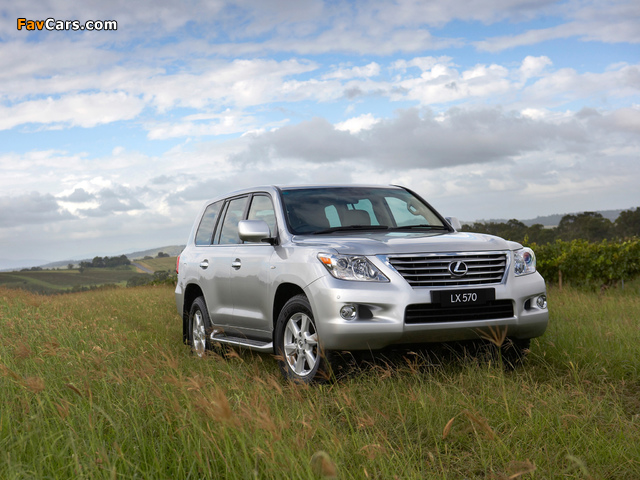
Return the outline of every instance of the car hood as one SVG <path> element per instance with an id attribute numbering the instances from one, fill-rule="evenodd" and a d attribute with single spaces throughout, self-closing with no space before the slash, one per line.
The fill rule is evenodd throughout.
<path id="1" fill-rule="evenodd" d="M 440 232 L 392 232 L 382 233 L 378 232 L 368 233 L 359 232 L 354 234 L 299 235 L 292 238 L 292 242 L 300 246 L 333 249 L 341 254 L 380 255 L 418 253 L 463 252 L 490 251 L 502 251 L 517 248 L 521 245 L 512 242 L 507 242 L 501 238 L 489 235 L 465 232 L 444 233 Z"/>

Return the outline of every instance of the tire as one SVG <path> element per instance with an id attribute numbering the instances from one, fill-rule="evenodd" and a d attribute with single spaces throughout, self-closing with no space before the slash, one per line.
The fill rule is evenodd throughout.
<path id="1" fill-rule="evenodd" d="M 193 354 L 200 357 L 205 355 L 206 350 L 210 349 L 210 343 L 207 338 L 212 329 L 212 326 L 204 298 L 201 296 L 195 299 L 190 308 L 188 324 L 188 343 L 191 347 Z"/>
<path id="2" fill-rule="evenodd" d="M 321 349 L 315 322 L 309 301 L 305 295 L 297 295 L 288 300 L 282 309 L 278 317 L 275 330 L 274 344 L 279 366 L 284 377 L 298 383 L 306 383 L 327 381 L 332 376 L 328 354 Z"/>

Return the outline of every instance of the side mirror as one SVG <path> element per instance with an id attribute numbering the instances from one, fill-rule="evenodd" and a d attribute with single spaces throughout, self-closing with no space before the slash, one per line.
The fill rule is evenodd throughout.
<path id="1" fill-rule="evenodd" d="M 457 217 L 445 217 L 445 219 L 456 231 L 460 231 L 462 227 L 461 223 L 460 222 Z"/>
<path id="2" fill-rule="evenodd" d="M 241 240 L 252 243 L 257 243 L 262 242 L 273 243 L 273 237 L 271 237 L 271 233 L 268 224 L 263 220 L 243 220 L 238 223 L 238 233 Z"/>

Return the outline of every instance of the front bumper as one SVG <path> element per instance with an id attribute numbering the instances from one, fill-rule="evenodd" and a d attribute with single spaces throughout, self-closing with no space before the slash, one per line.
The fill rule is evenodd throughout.
<path id="1" fill-rule="evenodd" d="M 548 322 L 548 309 L 537 307 L 536 298 L 547 293 L 544 281 L 538 273 L 519 277 L 510 276 L 505 283 L 484 286 L 476 288 L 495 288 L 495 300 L 512 301 L 513 315 L 506 318 L 486 318 L 481 320 L 431 321 L 427 323 L 405 323 L 405 310 L 408 305 L 431 303 L 431 292 L 439 289 L 425 287 L 413 288 L 403 279 L 395 278 L 389 283 L 360 282 L 339 280 L 327 275 L 308 285 L 305 290 L 313 310 L 321 344 L 326 350 L 377 350 L 391 345 L 470 340 L 480 338 L 484 335 L 491 335 L 493 331 L 507 329 L 507 336 L 518 339 L 526 339 L 540 336 L 545 332 Z M 340 309 L 346 305 L 355 305 L 359 313 L 354 320 L 344 320 L 340 314 Z M 460 287 L 459 290 L 469 290 L 469 287 Z"/>

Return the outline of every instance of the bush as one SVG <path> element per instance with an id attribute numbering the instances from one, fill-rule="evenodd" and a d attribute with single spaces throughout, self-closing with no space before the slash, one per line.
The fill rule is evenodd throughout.
<path id="1" fill-rule="evenodd" d="M 548 282 L 558 283 L 561 275 L 562 280 L 577 286 L 611 286 L 621 281 L 630 280 L 640 275 L 640 239 L 636 238 L 631 240 L 616 242 L 606 240 L 596 243 L 591 243 L 585 240 L 573 240 L 569 242 L 558 240 L 552 243 L 543 245 L 530 244 L 536 253 L 538 270 Z"/>
<path id="2" fill-rule="evenodd" d="M 127 282 L 126 287 L 133 287 L 140 286 L 148 284 L 151 280 L 151 277 L 150 277 L 138 275 L 131 277 Z"/>

